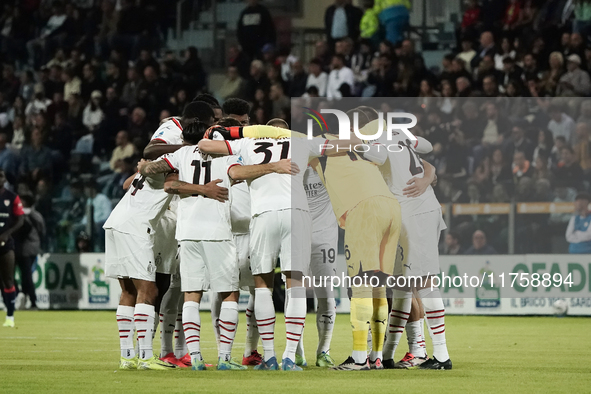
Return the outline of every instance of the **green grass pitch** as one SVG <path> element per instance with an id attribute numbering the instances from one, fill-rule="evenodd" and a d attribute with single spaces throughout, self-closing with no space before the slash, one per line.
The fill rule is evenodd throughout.
<path id="1" fill-rule="evenodd" d="M 395 370 L 356 372 L 342 372 L 310 367 L 301 372 L 265 371 L 209 371 L 196 372 L 188 370 L 158 371 L 118 371 L 119 345 L 114 312 L 51 312 L 16 312 L 17 328 L 0 328 L 0 391 L 6 393 L 178 393 L 256 393 L 311 392 L 330 393 L 455 392 L 560 392 L 581 393 L 591 391 L 591 374 L 589 329 L 591 320 L 586 318 L 446 316 L 446 335 L 454 369 L 449 371 Z M 341 363 L 350 352 L 351 336 L 347 315 L 338 315 L 330 354 Z M 202 313 L 202 349 L 207 362 L 216 363 L 215 343 L 209 313 Z M 305 344 L 308 362 L 313 365 L 315 360 L 316 333 L 315 316 L 309 313 L 305 333 Z M 244 315 L 242 313 L 233 355 L 237 360 L 241 357 L 245 332 Z M 279 357 L 284 349 L 284 325 L 280 316 L 276 328 L 276 344 Z M 404 337 L 395 357 L 402 358 L 407 346 Z M 154 348 L 159 352 L 159 339 L 155 340 Z"/>

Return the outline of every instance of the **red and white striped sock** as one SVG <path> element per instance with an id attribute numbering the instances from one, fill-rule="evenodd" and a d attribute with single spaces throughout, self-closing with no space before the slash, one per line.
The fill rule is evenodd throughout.
<path id="1" fill-rule="evenodd" d="M 257 349 L 259 338 L 259 333 L 256 321 L 254 310 L 255 296 L 255 292 L 253 288 L 250 292 L 249 299 L 246 310 L 246 339 L 245 346 L 244 357 L 250 356 L 252 352 Z"/>
<path id="2" fill-rule="evenodd" d="M 389 323 L 386 338 L 383 349 L 383 359 L 388 360 L 393 359 L 396 350 L 410 314 L 410 312 L 412 305 L 412 292 L 408 292 L 397 290 L 393 290 L 392 309 L 389 316 Z"/>
<path id="3" fill-rule="evenodd" d="M 265 288 L 255 288 L 255 294 L 256 292 L 254 307 L 255 305 L 255 313 L 258 329 L 262 342 L 265 362 L 275 356 L 274 339 L 274 331 L 276 318 L 271 289 Z"/>
<path id="4" fill-rule="evenodd" d="M 184 332 L 189 353 L 192 359 L 202 360 L 200 349 L 200 331 L 201 325 L 199 309 L 201 304 L 191 301 L 186 301 L 183 306 L 183 312 L 182 316 Z"/>
<path id="5" fill-rule="evenodd" d="M 297 348 L 299 342 L 304 328 L 307 305 L 307 300 L 303 297 L 294 297 L 293 294 L 297 292 L 297 294 L 305 294 L 305 289 L 301 287 L 300 288 L 294 287 L 286 290 L 286 298 L 288 298 L 288 303 L 285 312 L 286 336 L 287 341 L 285 350 L 282 357 L 283 359 L 288 358 L 295 362 L 295 356 Z"/>
<path id="6" fill-rule="evenodd" d="M 139 350 L 139 357 L 144 360 L 149 359 L 153 357 L 153 336 L 155 317 L 155 309 L 153 305 L 143 304 L 136 304 L 134 312 L 134 322 L 137 334 Z"/>
<path id="7" fill-rule="evenodd" d="M 177 315 L 174 333 L 175 344 L 174 345 L 174 351 L 175 357 L 179 359 L 183 357 L 187 353 L 187 349 L 183 327 L 182 322 L 182 311 Z"/>
<path id="8" fill-rule="evenodd" d="M 429 328 L 433 346 L 433 355 L 437 360 L 442 362 L 448 360 L 449 356 L 446 344 L 445 329 L 445 311 L 443 301 L 439 289 L 435 287 L 432 291 L 429 287 L 418 291 L 419 295 L 421 298 L 427 320 L 427 324 Z"/>
<path id="9" fill-rule="evenodd" d="M 421 345 L 421 341 L 424 345 L 424 340 L 422 336 L 422 331 L 421 327 L 423 324 L 423 318 L 412 322 L 407 322 L 406 328 L 406 332 L 409 349 L 409 352 L 415 356 L 422 358 L 426 356 L 426 353 Z"/>
<path id="10" fill-rule="evenodd" d="M 134 358 L 136 353 L 134 346 L 134 307 L 119 305 L 116 314 L 117 323 L 119 331 L 120 343 L 121 357 L 129 359 Z"/>
<path id="11" fill-rule="evenodd" d="M 219 347 L 219 357 L 225 361 L 230 361 L 232 347 L 236 332 L 238 323 L 238 306 L 237 302 L 229 301 L 225 301 L 221 303 L 220 313 L 218 321 L 219 321 L 220 342 Z"/>

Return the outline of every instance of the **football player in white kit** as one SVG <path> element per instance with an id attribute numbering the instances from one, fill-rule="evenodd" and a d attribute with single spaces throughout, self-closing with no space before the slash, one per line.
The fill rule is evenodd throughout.
<path id="1" fill-rule="evenodd" d="M 238 370 L 247 368 L 231 360 L 231 350 L 238 323 L 238 267 L 236 263 L 236 252 L 232 235 L 230 218 L 231 192 L 227 203 L 214 199 L 193 195 L 214 179 L 214 183 L 230 189 L 231 180 L 228 174 L 234 166 L 241 166 L 240 157 L 230 156 L 216 158 L 202 153 L 195 145 L 184 147 L 160 160 L 151 163 L 141 162 L 138 167 L 141 173 L 148 176 L 173 171 L 179 171 L 179 180 L 167 183 L 166 190 L 184 196 L 179 203 L 179 217 L 176 237 L 180 242 L 181 266 L 181 288 L 185 295 L 185 302 L 183 308 L 183 325 L 191 359 L 193 370 L 204 370 L 205 366 L 200 349 L 200 326 L 199 305 L 203 292 L 211 287 L 212 291 L 219 293 L 223 301 L 221 306 L 219 320 L 220 340 L 217 370 Z M 183 129 L 183 138 L 186 144 L 196 144 L 201 138 L 209 125 L 199 122 L 194 122 Z M 258 171 L 263 170 L 272 171 L 287 168 L 277 163 L 247 171 L 250 176 L 256 176 Z"/>
<path id="2" fill-rule="evenodd" d="M 401 204 L 402 224 L 398 257 L 395 267 L 395 276 L 420 277 L 425 280 L 415 286 L 393 290 L 393 304 L 389 319 L 389 327 L 383 352 L 385 368 L 394 368 L 393 356 L 411 312 L 413 290 L 417 292 L 425 311 L 434 349 L 432 359 L 428 359 L 426 353 L 415 355 L 409 352 L 397 367 L 404 368 L 416 366 L 426 369 L 452 369 L 452 364 L 446 347 L 444 318 L 445 314 L 443 301 L 439 289 L 430 287 L 430 277 L 440 273 L 438 249 L 440 232 L 447 228 L 442 217 L 441 207 L 430 185 L 435 178 L 434 168 L 428 163 L 422 161 L 417 153 L 429 153 L 432 149 L 431 143 L 419 136 L 413 144 L 404 133 L 399 133 L 389 142 L 384 135 L 380 140 L 383 149 L 378 153 L 366 153 L 365 157 L 381 165 L 380 169 L 390 189 Z M 361 129 L 362 134 L 371 135 L 375 133 L 381 119 L 376 119 Z M 412 330 L 421 330 L 420 323 L 413 326 Z M 417 346 L 416 352 L 424 352 L 423 347 Z M 396 146 L 396 149 L 387 149 L 385 145 Z"/>
<path id="3" fill-rule="evenodd" d="M 164 175 L 149 179 L 137 174 L 127 192 L 111 213 L 103 227 L 106 232 L 106 276 L 119 280 L 122 289 L 122 293 L 117 311 L 117 321 L 119 330 L 121 352 L 120 369 L 168 369 L 176 366 L 160 360 L 153 353 L 152 344 L 155 316 L 155 305 L 158 291 L 155 283 L 156 269 L 156 259 L 154 253 L 155 238 L 162 235 L 158 230 L 158 224 L 167 209 L 172 197 L 163 191 Z M 139 354 L 135 354 L 134 345 L 134 327 L 138 335 Z"/>
<path id="4" fill-rule="evenodd" d="M 181 367 L 191 367 L 191 361 L 188 354 L 182 326 L 182 310 L 183 300 L 180 288 L 180 279 L 177 243 L 175 239 L 176 217 L 176 207 L 179 199 L 175 198 L 171 202 L 170 208 L 166 211 L 158 225 L 163 236 L 158 238 L 155 243 L 155 255 L 160 263 L 157 267 L 157 284 L 162 283 L 159 287 L 159 297 L 162 301 L 159 308 L 161 343 L 161 359 Z M 182 132 L 183 126 L 198 119 L 208 124 L 213 124 L 214 118 L 214 113 L 209 104 L 201 102 L 187 104 L 181 118 L 170 118 L 162 123 L 153 135 L 150 142 L 144 150 L 144 157 L 153 160 L 164 154 L 174 152 L 183 146 Z"/>
<path id="5" fill-rule="evenodd" d="M 250 255 L 252 272 L 255 280 L 255 313 L 259 331 L 263 343 L 264 361 L 254 368 L 261 370 L 278 370 L 279 366 L 275 356 L 274 339 L 275 311 L 272 298 L 274 271 L 278 256 L 280 260 L 282 273 L 286 276 L 286 309 L 285 314 L 287 346 L 282 358 L 282 369 L 292 371 L 302 370 L 295 363 L 295 354 L 305 321 L 306 309 L 305 290 L 302 286 L 301 279 L 303 273 L 308 271 L 311 248 L 311 223 L 306 196 L 303 186 L 303 172 L 289 178 L 279 174 L 269 174 L 256 178 L 247 176 L 245 168 L 238 167 L 230 172 L 231 177 L 236 180 L 248 180 L 251 197 L 251 222 Z M 212 154 L 238 155 L 249 165 L 261 165 L 277 162 L 282 159 L 292 159 L 297 168 L 304 168 L 310 159 L 322 155 L 321 149 L 324 139 L 307 140 L 303 138 L 257 139 L 245 138 L 226 142 L 203 140 L 199 143 L 200 150 Z M 247 126 L 238 130 L 245 133 L 254 130 L 281 130 L 270 126 Z M 292 149 L 292 144 L 298 145 L 298 149 Z"/>

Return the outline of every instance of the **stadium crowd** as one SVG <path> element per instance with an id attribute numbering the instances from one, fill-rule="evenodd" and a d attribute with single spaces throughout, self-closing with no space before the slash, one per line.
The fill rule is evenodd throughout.
<path id="1" fill-rule="evenodd" d="M 434 151 L 424 159 L 435 165 L 439 180 L 436 192 L 441 202 L 468 203 L 524 201 L 573 202 L 578 191 L 589 190 L 591 165 L 591 83 L 588 70 L 591 65 L 591 2 L 584 0 L 503 0 L 469 1 L 457 32 L 457 48 L 444 56 L 439 68 L 428 69 L 414 42 L 407 38 L 409 0 L 363 0 L 363 10 L 347 0 L 336 0 L 325 12 L 326 39 L 316 43 L 314 58 L 306 63 L 288 46 L 278 46 L 270 13 L 258 0 L 249 0 L 238 22 L 240 45 L 229 46 L 227 74 L 220 89 L 212 92 L 221 102 L 237 96 L 251 103 L 250 123 L 264 124 L 273 117 L 291 121 L 291 98 L 326 97 L 334 103 L 343 97 L 411 97 L 405 109 L 417 115 L 419 123 L 412 131 L 434 143 Z M 101 227 L 115 202 L 123 195 L 122 183 L 132 172 L 148 140 L 162 119 L 179 114 L 197 93 L 208 92 L 208 80 L 196 48 L 191 46 L 178 55 L 164 47 L 171 5 L 157 0 L 6 1 L 0 17 L 0 54 L 2 59 L 0 83 L 0 167 L 5 170 L 9 186 L 20 195 L 32 197 L 48 228 L 46 251 L 102 250 Z M 570 214 L 519 215 L 516 224 L 517 253 L 551 252 L 551 236 L 564 233 Z M 453 234 L 463 250 L 471 244 L 478 228 L 485 231 L 494 251 L 507 252 L 507 216 L 454 217 Z M 451 238 L 442 245 L 443 253 L 456 248 Z M 88 206 L 92 206 L 92 223 L 86 223 Z M 393 110 L 384 99 L 381 110 Z M 87 229 L 96 234 L 89 243 Z"/>

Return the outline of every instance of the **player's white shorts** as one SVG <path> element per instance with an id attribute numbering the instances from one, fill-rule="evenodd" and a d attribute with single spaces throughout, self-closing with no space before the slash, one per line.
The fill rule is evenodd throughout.
<path id="1" fill-rule="evenodd" d="M 433 211 L 410 216 L 402 219 L 402 226 L 394 272 L 394 275 L 403 275 L 407 277 L 416 276 L 437 275 L 440 271 L 438 247 L 440 235 L 440 232 L 446 229 L 447 227 L 442 217 L 442 211 L 439 209 Z"/>
<path id="2" fill-rule="evenodd" d="M 167 210 L 157 224 L 154 233 L 154 254 L 156 261 L 156 272 L 166 274 L 172 274 L 177 273 L 179 269 L 178 250 L 178 243 L 175 237 L 176 229 L 176 214 L 169 210 Z"/>
<path id="3" fill-rule="evenodd" d="M 336 260 L 338 249 L 338 226 L 335 221 L 335 225 L 312 233 L 311 256 L 310 267 L 309 271 L 311 276 L 318 278 L 331 277 L 336 275 L 336 268 L 337 264 Z M 321 298 L 334 297 L 330 287 L 314 288 L 316 295 Z"/>
<path id="4" fill-rule="evenodd" d="M 273 272 L 276 266 L 277 258 L 280 258 L 281 272 L 292 271 L 308 272 L 311 249 L 311 220 L 309 212 L 296 209 L 288 209 L 277 211 L 269 211 L 253 217 L 250 226 L 250 255 L 252 274 L 257 275 Z"/>
<path id="5" fill-rule="evenodd" d="M 149 239 L 111 229 L 105 229 L 106 242 L 105 265 L 105 275 L 110 278 L 130 278 L 154 282 L 155 280 L 156 268 L 152 242 Z"/>
<path id="6" fill-rule="evenodd" d="M 239 285 L 241 290 L 249 290 L 249 287 L 254 287 L 254 281 L 250 265 L 250 258 L 249 241 L 250 237 L 248 233 L 243 234 L 234 234 L 234 241 L 236 249 L 237 255 L 237 262 L 239 270 Z"/>
<path id="7" fill-rule="evenodd" d="M 210 289 L 215 292 L 229 292 L 238 290 L 238 268 L 236 262 L 236 249 L 232 240 L 226 241 L 180 241 L 180 257 L 181 289 L 183 292 L 194 291 L 205 291 Z"/>

